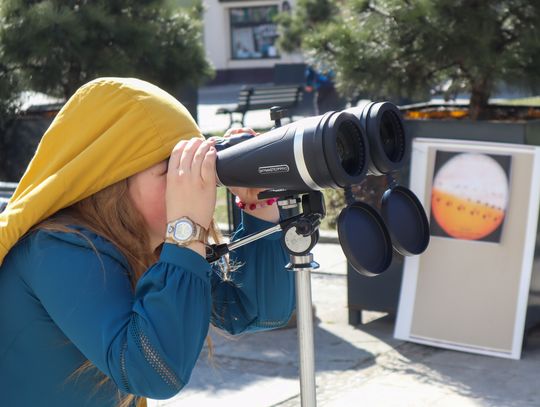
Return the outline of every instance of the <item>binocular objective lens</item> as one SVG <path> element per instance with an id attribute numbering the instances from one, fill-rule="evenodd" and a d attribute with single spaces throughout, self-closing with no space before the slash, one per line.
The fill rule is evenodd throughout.
<path id="1" fill-rule="evenodd" d="M 398 162 L 403 159 L 403 156 L 405 152 L 405 136 L 401 121 L 395 112 L 390 111 L 385 111 L 381 117 L 380 136 L 381 141 L 384 152 L 390 161 L 394 162 Z"/>
<path id="2" fill-rule="evenodd" d="M 351 121 L 344 121 L 338 128 L 336 140 L 337 153 L 342 167 L 348 175 L 353 176 L 361 175 L 358 173 L 364 168 L 365 156 L 365 146 L 361 135 L 357 127 Z"/>

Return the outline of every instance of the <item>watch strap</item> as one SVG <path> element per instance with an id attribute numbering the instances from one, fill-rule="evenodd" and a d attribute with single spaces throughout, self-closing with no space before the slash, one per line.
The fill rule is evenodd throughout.
<path id="1" fill-rule="evenodd" d="M 182 246 L 182 247 L 190 245 L 192 243 L 201 243 L 206 246 L 208 243 L 205 241 L 195 239 L 191 239 L 184 242 L 180 242 L 170 237 L 167 237 L 165 240 L 166 243 L 170 243 L 174 244 L 178 246 Z"/>
<path id="2" fill-rule="evenodd" d="M 208 237 L 209 233 L 207 229 L 198 224 L 194 222 L 193 222 L 195 226 L 195 234 L 193 238 L 193 240 L 197 240 L 202 242 L 205 243 L 208 241 Z"/>

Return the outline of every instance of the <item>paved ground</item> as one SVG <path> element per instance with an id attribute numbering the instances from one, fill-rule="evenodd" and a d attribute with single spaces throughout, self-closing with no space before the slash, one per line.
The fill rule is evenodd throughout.
<path id="1" fill-rule="evenodd" d="M 312 275 L 312 294 L 316 312 L 315 335 L 317 402 L 319 406 L 344 407 L 352 406 L 399 407 L 441 407 L 482 406 L 505 407 L 540 407 L 540 389 L 537 383 L 540 376 L 540 328 L 528 335 L 521 360 L 517 361 L 457 352 L 404 342 L 393 338 L 393 319 L 380 313 L 368 313 L 369 323 L 357 328 L 347 324 L 346 262 L 339 245 L 319 243 L 314 250 L 315 258 L 322 267 Z M 300 406 L 297 329 L 281 329 L 273 331 L 228 338 L 217 332 L 212 332 L 214 355 L 209 360 L 206 351 L 202 356 L 186 389 L 173 399 L 149 403 L 154 407 L 216 406 L 293 407 Z"/>
<path id="2" fill-rule="evenodd" d="M 339 245 L 332 243 L 319 243 L 314 250 L 315 258 L 322 267 L 312 275 L 312 297 L 316 308 L 315 339 L 317 402 L 318 406 L 339 407 L 359 406 L 376 407 L 540 407 L 540 327 L 527 336 L 521 360 L 517 361 L 452 351 L 400 341 L 393 338 L 394 322 L 391 317 L 378 313 L 367 313 L 367 324 L 356 327 L 350 326 L 347 321 L 346 261 Z M 150 401 L 149 406 L 185 407 L 242 406 L 265 407 L 300 407 L 300 391 L 298 373 L 298 349 L 296 328 L 291 328 L 230 338 L 215 331 L 211 333 L 214 344 L 214 355 L 209 359 L 206 350 L 202 355 L 189 384 L 177 397 L 164 401 Z M 199 121 L 203 131 L 224 130 L 229 120 L 214 114 L 218 107 L 234 101 L 239 86 L 231 86 L 202 89 L 200 93 Z M 266 127 L 268 112 L 262 111 L 248 113 L 246 125 L 257 128 Z"/>

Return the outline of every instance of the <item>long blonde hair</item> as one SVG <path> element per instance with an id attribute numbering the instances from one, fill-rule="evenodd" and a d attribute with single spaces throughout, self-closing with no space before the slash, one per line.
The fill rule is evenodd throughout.
<path id="1" fill-rule="evenodd" d="M 39 229 L 72 233 L 78 234 L 88 242 L 99 257 L 99 253 L 92 243 L 85 235 L 68 225 L 80 225 L 106 239 L 116 247 L 126 259 L 131 269 L 129 276 L 133 289 L 136 285 L 138 280 L 151 265 L 157 261 L 161 248 L 152 251 L 144 219 L 134 205 L 129 195 L 127 179 L 124 179 L 64 209 L 33 227 L 32 230 Z M 119 407 L 128 407 L 135 401 L 140 405 L 144 405 L 145 399 L 131 395 L 124 395 L 119 391 Z M 209 232 L 214 242 L 221 242 L 223 238 L 214 221 L 212 221 Z M 77 369 L 70 377 L 77 376 L 95 367 L 88 359 L 84 364 Z M 104 384 L 110 379 L 104 375 L 97 385 L 100 386 Z M 211 354 L 212 347 L 210 338 L 208 335 L 207 342 Z"/>

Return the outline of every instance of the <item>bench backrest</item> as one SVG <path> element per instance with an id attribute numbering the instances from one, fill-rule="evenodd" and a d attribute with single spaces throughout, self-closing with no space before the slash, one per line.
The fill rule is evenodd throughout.
<path id="1" fill-rule="evenodd" d="M 251 110 L 258 109 L 266 109 L 276 105 L 289 108 L 297 106 L 301 100 L 303 87 L 298 85 L 292 86 L 255 87 L 243 88 L 240 92 L 238 99 L 238 105 L 239 109 Z"/>
<path id="2" fill-rule="evenodd" d="M 242 87 L 239 93 L 237 103 L 239 107 L 249 106 L 250 99 L 254 89 L 253 87 L 249 87 L 243 86 L 245 87 Z"/>

